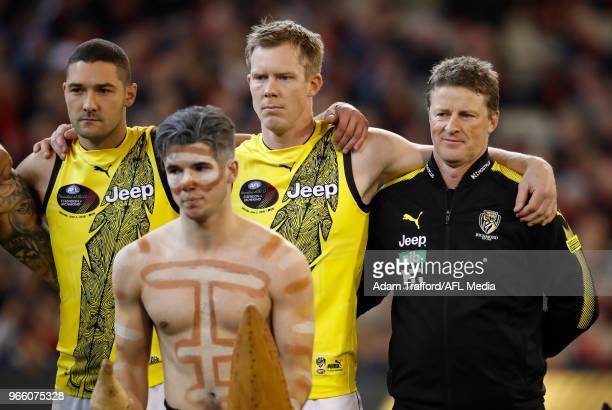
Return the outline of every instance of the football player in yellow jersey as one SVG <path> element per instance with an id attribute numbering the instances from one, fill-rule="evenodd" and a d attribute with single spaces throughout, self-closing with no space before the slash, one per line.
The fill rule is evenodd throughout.
<path id="1" fill-rule="evenodd" d="M 315 126 L 312 114 L 312 99 L 321 87 L 320 63 L 322 59 L 322 43 L 309 54 L 303 53 L 302 34 L 303 27 L 290 22 L 277 22 L 255 27 L 247 51 L 247 62 L 249 66 L 249 79 L 255 108 L 262 122 L 263 142 L 269 148 L 295 147 L 308 140 Z M 357 191 L 355 200 L 367 205 L 380 184 L 385 182 L 423 165 L 431 149 L 421 150 L 415 145 L 392 133 L 377 129 L 370 129 L 367 143 L 351 155 L 352 159 L 348 168 L 354 180 L 352 185 Z M 552 173 L 549 166 L 539 159 L 510 153 L 493 152 L 494 157 L 506 165 L 519 171 L 526 171 L 517 200 L 517 212 L 530 223 L 546 222 L 553 216 L 556 203 Z M 328 392 L 318 396 L 310 396 L 314 399 L 309 405 L 317 406 L 353 408 L 357 406 L 354 383 L 354 371 L 340 379 L 339 387 L 332 383 Z M 313 371 L 321 370 L 330 374 L 339 374 L 337 363 L 326 363 L 324 352 L 322 356 L 314 356 Z M 298 28 L 298 40 L 291 40 L 286 37 L 274 38 L 279 30 L 285 31 L 287 25 Z M 354 342 L 349 342 L 348 356 L 354 361 L 355 349 Z M 315 298 L 321 299 L 319 293 L 335 293 L 328 289 L 315 289 Z M 304 70 L 307 65 L 314 67 L 314 72 Z M 533 192 L 531 199 L 527 204 L 527 192 Z M 284 191 L 297 192 L 295 185 Z M 317 380 L 313 377 L 313 390 L 317 389 Z M 361 237 L 362 233 L 358 226 L 355 236 Z M 354 303 L 350 301 L 339 300 L 340 304 Z M 346 281 L 354 283 L 356 278 L 350 277 Z M 272 35 L 271 41 L 266 38 L 267 32 Z M 292 87 L 289 94 L 285 93 L 287 87 Z M 349 390 L 347 394 L 338 394 L 338 392 Z M 319 64 L 312 65 L 318 59 Z"/>
<path id="2" fill-rule="evenodd" d="M 241 145 L 236 152 L 241 168 L 233 192 L 233 206 L 238 213 L 272 227 L 296 245 L 307 257 L 311 265 L 315 295 L 315 339 L 312 365 L 313 385 L 305 409 L 357 409 L 361 407 L 355 384 L 356 361 L 355 298 L 361 267 L 367 223 L 367 206 L 381 185 L 412 170 L 423 166 L 431 153 L 431 147 L 419 146 L 389 131 L 370 128 L 362 147 L 344 155 L 328 150 L 334 130 L 317 122 L 313 117 L 313 98 L 324 84 L 321 72 L 323 45 L 320 36 L 291 21 L 273 21 L 254 26 L 248 36 L 245 53 L 253 105 L 261 123 L 261 133 Z M 500 162 L 525 174 L 516 207 L 518 215 L 530 223 L 548 223 L 556 212 L 556 200 L 552 168 L 544 161 L 534 157 L 494 150 L 493 157 Z M 533 192 L 530 202 L 526 204 L 527 192 Z"/>
<path id="3" fill-rule="evenodd" d="M 129 224 L 123 220 L 123 213 L 103 213 L 113 207 L 109 195 L 120 188 L 117 179 L 122 168 L 130 167 L 124 160 L 131 156 L 149 163 L 149 181 L 140 188 L 142 202 L 135 199 L 131 203 L 144 202 L 151 197 L 156 196 L 149 204 L 156 204 L 139 227 L 143 230 L 160 225 L 177 216 L 164 191 L 153 156 L 151 131 L 144 128 L 130 129 L 126 123 L 126 111 L 134 102 L 138 88 L 131 80 L 131 71 L 128 57 L 120 47 L 106 40 L 94 39 L 79 45 L 68 60 L 63 91 L 70 119 L 79 136 L 67 161 L 63 163 L 52 156 L 46 158 L 39 153 L 30 154 L 18 167 L 10 180 L 18 186 L 24 184 L 31 188 L 46 210 L 53 245 L 53 251 L 56 264 L 63 267 L 53 279 L 59 284 L 61 304 L 61 327 L 58 348 L 60 352 L 56 389 L 65 393 L 64 400 L 53 402 L 53 409 L 87 409 L 101 360 L 110 355 L 114 339 L 112 290 L 109 284 L 111 264 L 120 243 L 130 238 L 123 228 Z M 150 366 L 155 375 L 151 376 L 150 409 L 163 409 L 163 379 L 159 357 Z M 53 186 L 63 178 L 78 178 L 79 183 L 69 183 L 58 190 Z M 78 220 L 89 219 L 96 221 L 98 228 L 77 227 Z M 107 166 L 90 162 L 92 155 L 113 159 Z M 90 282 L 104 283 L 102 289 L 88 288 Z M 27 190 L 21 190 L 12 197 L 27 198 Z M 33 207 L 34 219 L 40 221 L 40 209 Z M 109 235 L 114 239 L 103 241 L 95 235 Z M 78 264 L 77 269 L 67 269 L 71 262 L 69 258 Z M 135 207 L 126 203 L 122 207 L 131 211 Z M 49 212 L 53 213 L 66 220 L 51 218 Z M 138 145 L 141 156 L 133 156 Z M 68 247 L 75 249 L 72 254 L 65 253 Z M 88 304 L 98 305 L 93 313 Z M 103 187 L 99 179 L 107 179 Z M 79 242 L 63 246 L 71 240 Z M 92 246 L 97 241 L 106 243 Z M 12 214 L 10 209 L 3 216 Z M 39 236 L 45 238 L 44 231 Z"/>
<path id="4" fill-rule="evenodd" d="M 163 161 L 172 195 L 180 208 L 179 218 L 129 244 L 118 253 L 113 268 L 113 281 L 116 300 L 116 318 L 117 358 L 114 366 L 118 381 L 127 391 L 132 410 L 140 409 L 146 401 L 146 374 L 147 356 L 153 325 L 157 329 L 163 351 L 167 408 L 238 410 L 229 404 L 238 402 L 241 409 L 276 409 L 284 404 L 283 409 L 301 409 L 310 391 L 310 367 L 314 329 L 311 273 L 304 255 L 294 246 L 278 234 L 253 221 L 237 216 L 231 206 L 231 187 L 239 168 L 234 156 L 234 124 L 220 109 L 212 106 L 193 106 L 176 112 L 164 120 L 157 129 L 156 152 Z M 260 386 L 247 378 L 246 391 L 231 388 L 230 368 L 234 379 L 236 353 L 232 354 L 243 312 L 249 305 L 255 307 L 272 330 L 274 341 L 267 348 L 278 352 L 286 383 L 279 377 L 273 386 Z M 92 409 L 129 408 L 114 402 L 117 394 L 104 393 L 105 378 L 100 377 L 92 399 Z M 267 371 L 260 377 L 273 378 L 270 368 L 278 364 L 265 361 L 262 353 L 256 357 Z M 275 402 L 270 398 L 286 388 L 289 396 Z M 256 363 L 249 361 L 248 366 L 241 368 L 243 378 Z"/>
<path id="5" fill-rule="evenodd" d="M 60 355 L 56 388 L 66 392 L 67 399 L 53 404 L 55 409 L 89 407 L 89 398 L 97 377 L 97 369 L 102 359 L 109 356 L 113 340 L 113 303 L 108 278 L 114 256 L 121 247 L 148 231 L 176 217 L 169 195 L 164 188 L 152 149 L 153 128 L 126 127 L 126 111 L 135 101 L 137 86 L 131 80 L 129 61 L 123 50 L 115 44 L 104 40 L 94 39 L 80 45 L 67 63 L 64 94 L 71 121 L 78 138 L 71 148 L 65 162 L 43 151 L 30 155 L 11 173 L 12 162 L 7 152 L 0 146 L 0 174 L 3 178 L 0 187 L 0 244 L 32 269 L 53 284 L 58 285 L 47 232 L 41 228 L 42 213 L 31 196 L 28 188 L 32 189 L 47 211 L 48 225 L 55 243 L 53 251 L 63 268 L 59 269 L 62 322 L 58 347 Z M 362 116 L 351 107 L 341 106 L 330 111 L 332 120 L 342 117 L 347 131 L 352 133 L 354 129 L 367 129 Z M 130 170 L 130 164 L 142 165 L 142 160 L 152 166 L 145 167 L 150 181 L 131 186 L 118 186 L 114 181 L 126 181 L 119 169 Z M 149 408 L 163 408 L 163 386 L 158 385 L 149 394 Z M 159 356 L 150 363 L 156 374 L 149 377 L 150 384 L 159 384 L 162 378 Z M 139 217 L 133 219 L 131 204 Z M 71 183 L 68 179 L 79 178 L 78 183 Z M 104 160 L 104 164 L 95 163 L 96 158 Z M 131 206 L 126 212 L 122 204 Z M 85 229 L 75 227 L 86 223 Z M 124 220 L 121 215 L 132 215 Z"/>

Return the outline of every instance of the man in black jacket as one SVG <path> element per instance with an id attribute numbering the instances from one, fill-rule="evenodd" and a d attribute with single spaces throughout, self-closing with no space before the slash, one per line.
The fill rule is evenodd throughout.
<path id="1" fill-rule="evenodd" d="M 590 275 L 580 248 L 580 243 L 560 214 L 547 226 L 528 226 L 517 219 L 512 209 L 520 175 L 489 159 L 488 140 L 499 121 L 499 89 L 497 75 L 491 64 L 472 57 L 459 57 L 443 61 L 434 67 L 428 82 L 427 103 L 434 151 L 427 165 L 385 186 L 373 200 L 370 217 L 368 250 L 396 250 L 400 252 L 432 255 L 438 250 L 470 250 L 475 253 L 517 250 L 516 254 L 528 254 L 538 249 L 558 256 L 566 278 L 581 292 L 559 296 L 539 296 L 538 289 L 504 297 L 495 296 L 494 292 L 484 296 L 394 296 L 392 307 L 392 334 L 389 352 L 388 388 L 395 401 L 394 410 L 435 409 L 543 409 L 545 358 L 554 356 L 591 325 L 597 317 L 597 303 Z M 358 315 L 381 302 L 382 297 L 364 297 L 364 279 L 359 294 Z M 363 278 L 373 275 L 366 262 Z"/>

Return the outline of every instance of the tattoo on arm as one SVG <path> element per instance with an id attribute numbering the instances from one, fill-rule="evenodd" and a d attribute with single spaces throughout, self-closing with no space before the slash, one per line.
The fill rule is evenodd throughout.
<path id="1" fill-rule="evenodd" d="M 11 254 L 54 287 L 58 287 L 57 275 L 52 255 L 49 233 L 42 227 L 42 216 L 34 194 L 26 185 L 21 178 L 13 174 L 9 179 L 0 182 L 0 244 Z"/>

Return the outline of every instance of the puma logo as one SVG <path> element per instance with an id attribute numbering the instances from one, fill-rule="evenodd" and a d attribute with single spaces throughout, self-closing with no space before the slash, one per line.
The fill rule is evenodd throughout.
<path id="1" fill-rule="evenodd" d="M 419 218 L 420 218 L 423 212 L 424 211 L 421 211 L 416 218 L 412 217 L 411 215 L 406 213 L 404 214 L 402 219 L 405 220 L 409 221 L 414 222 L 419 230 L 420 230 Z"/>
<path id="2" fill-rule="evenodd" d="M 104 173 L 110 178 L 109 172 L 108 172 L 112 165 L 113 164 L 109 165 L 107 169 L 105 169 L 97 165 L 94 165 L 93 167 L 95 172 L 96 171 L 103 172 Z"/>

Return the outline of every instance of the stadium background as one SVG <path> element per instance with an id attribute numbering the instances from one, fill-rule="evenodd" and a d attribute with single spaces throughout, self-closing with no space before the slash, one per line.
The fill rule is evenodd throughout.
<path id="1" fill-rule="evenodd" d="M 550 0 L 536 2 L 514 1 L 436 0 L 432 1 L 346 0 L 305 2 L 261 0 L 225 2 L 221 1 L 127 0 L 113 2 L 74 0 L 14 1 L 0 0 L 0 142 L 11 152 L 16 164 L 30 152 L 33 143 L 49 135 L 59 123 L 68 122 L 61 86 L 65 61 L 76 44 L 93 37 L 105 37 L 118 43 L 128 51 L 139 88 L 137 103 L 128 112 L 128 124 L 155 124 L 176 109 L 192 104 L 216 104 L 228 112 L 241 132 L 258 131 L 258 121 L 251 107 L 243 51 L 248 28 L 265 16 L 292 19 L 322 34 L 326 47 L 323 71 L 325 83 L 314 104 L 317 113 L 333 101 L 349 101 L 363 111 L 373 126 L 387 128 L 422 144 L 430 141 L 424 102 L 424 87 L 430 66 L 446 56 L 473 55 L 491 61 L 501 75 L 501 125 L 491 138 L 492 145 L 544 156 L 555 168 L 561 209 L 581 238 L 585 249 L 610 250 L 612 201 L 612 1 L 588 1 Z M 56 295 L 5 254 L 0 252 L 0 387 L 51 387 L 53 377 L 58 320 Z M 557 395 L 548 400 L 551 409 L 601 409 L 602 396 L 612 403 L 612 299 L 602 298 L 600 319 L 591 330 L 550 363 L 551 369 L 572 369 L 569 374 L 559 370 L 550 377 Z M 380 408 L 386 397 L 384 377 L 389 327 L 388 304 L 360 320 L 360 386 L 366 410 Z"/>

